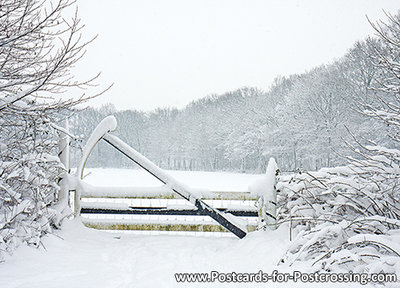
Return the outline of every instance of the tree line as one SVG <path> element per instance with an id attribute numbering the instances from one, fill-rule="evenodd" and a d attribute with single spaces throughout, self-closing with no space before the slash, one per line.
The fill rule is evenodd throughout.
<path id="1" fill-rule="evenodd" d="M 192 102 L 183 109 L 167 108 L 146 112 L 134 110 L 117 111 L 111 103 L 98 108 L 89 108 L 73 115 L 70 120 L 73 133 L 83 138 L 87 137 L 102 118 L 110 114 L 116 115 L 119 125 L 116 133 L 129 144 L 163 168 L 185 170 L 226 170 L 256 172 L 264 171 L 269 157 L 275 157 L 281 170 L 290 171 L 301 169 L 316 170 L 322 167 L 332 167 L 343 164 L 347 161 L 342 157 L 354 154 L 352 146 L 357 138 L 360 142 L 372 141 L 392 148 L 394 144 L 390 138 L 384 137 L 390 127 L 367 116 L 365 112 L 367 107 L 377 107 L 381 104 L 378 96 L 386 92 L 379 88 L 386 75 L 378 72 L 379 61 L 375 54 L 376 50 L 385 55 L 392 53 L 375 35 L 358 42 L 341 58 L 329 64 L 319 66 L 305 73 L 276 78 L 268 90 L 264 91 L 255 87 L 245 87 L 219 95 L 211 95 Z M 120 157 L 105 144 L 100 143 L 93 153 L 88 165 L 96 167 L 131 167 L 132 164 Z M 79 152 L 75 151 L 74 159 L 79 158 Z"/>

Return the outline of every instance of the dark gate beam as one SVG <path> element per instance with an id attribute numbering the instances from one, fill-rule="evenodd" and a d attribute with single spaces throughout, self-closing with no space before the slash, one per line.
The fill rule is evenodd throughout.
<path id="1" fill-rule="evenodd" d="M 107 133 L 101 138 L 124 155 L 156 178 L 164 184 L 169 186 L 176 193 L 196 206 L 200 213 L 209 216 L 216 221 L 222 226 L 240 238 L 245 237 L 247 232 L 245 228 L 240 227 L 229 219 L 223 214 L 196 197 L 184 184 L 180 183 L 174 179 L 163 170 L 150 161 L 119 138 L 113 135 Z"/>

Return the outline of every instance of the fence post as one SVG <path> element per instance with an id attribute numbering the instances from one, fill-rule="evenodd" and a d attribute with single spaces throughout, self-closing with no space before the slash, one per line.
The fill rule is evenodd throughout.
<path id="1" fill-rule="evenodd" d="M 270 158 L 266 171 L 264 178 L 254 187 L 255 193 L 259 196 L 258 205 L 258 212 L 259 216 L 258 221 L 258 225 L 259 229 L 270 228 L 268 229 L 275 230 L 276 228 L 276 210 L 277 206 L 276 183 L 276 177 L 278 174 L 279 170 L 276 163 L 274 158 Z"/>
<path id="2" fill-rule="evenodd" d="M 63 207 L 67 207 L 68 205 L 69 194 L 68 177 L 67 177 L 70 170 L 70 138 L 67 133 L 59 132 L 58 153 L 59 158 L 65 169 L 65 171 L 61 177 L 60 186 L 59 202 Z M 63 128 L 67 131 L 69 130 L 67 117 L 62 123 Z"/>

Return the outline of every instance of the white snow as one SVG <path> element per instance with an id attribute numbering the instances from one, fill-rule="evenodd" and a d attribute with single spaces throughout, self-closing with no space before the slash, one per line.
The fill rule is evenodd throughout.
<path id="1" fill-rule="evenodd" d="M 364 234 L 361 234 L 350 237 L 347 241 L 350 243 L 371 242 L 377 243 L 387 247 L 398 255 L 400 255 L 400 245 L 395 241 L 386 235 L 382 235 Z M 395 237 L 397 238 L 396 241 L 400 237 Z"/>
<path id="2" fill-rule="evenodd" d="M 264 197 L 265 200 L 271 200 L 274 193 L 274 189 L 276 174 L 277 169 L 278 171 L 278 167 L 276 162 L 274 158 L 270 158 L 265 175 L 263 175 L 260 179 L 249 186 L 249 191 L 250 189 L 251 194 L 260 197 Z"/>
<path id="3" fill-rule="evenodd" d="M 245 272 L 256 273 L 260 270 L 266 273 L 272 273 L 275 269 L 282 273 L 297 270 L 306 271 L 299 266 L 288 268 L 281 266 L 276 266 L 288 244 L 287 229 L 282 227 L 276 231 L 250 233 L 247 237 L 241 240 L 234 238 L 208 238 L 196 236 L 181 236 L 141 235 L 123 234 L 92 230 L 84 227 L 78 221 L 68 221 L 64 226 L 58 237 L 54 235 L 46 236 L 43 240 L 44 247 L 37 249 L 25 246 L 17 250 L 13 256 L 8 258 L 5 263 L 0 264 L 0 287 L 13 288 L 95 288 L 104 287 L 108 288 L 159 287 L 292 287 L 334 287 L 327 283 L 327 285 L 289 282 L 280 284 L 266 283 L 237 284 L 233 283 L 176 283 L 173 273 L 186 272 Z M 356 284 L 341 284 L 335 283 L 335 287 L 361 287 Z"/>

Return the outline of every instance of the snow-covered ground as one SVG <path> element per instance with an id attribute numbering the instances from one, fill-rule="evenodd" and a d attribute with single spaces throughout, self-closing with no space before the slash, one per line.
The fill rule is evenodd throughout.
<path id="1" fill-rule="evenodd" d="M 200 272 L 208 273 L 212 271 L 241 273 L 245 272 L 256 273 L 260 270 L 266 273 L 271 273 L 276 269 L 282 273 L 290 271 L 276 265 L 283 254 L 288 244 L 287 230 L 283 227 L 274 232 L 253 232 L 241 240 L 226 237 L 220 238 L 185 236 L 143 236 L 139 235 L 110 233 L 92 230 L 84 227 L 76 221 L 65 223 L 62 231 L 58 233 L 59 237 L 52 235 L 47 236 L 42 240 L 45 248 L 20 247 L 13 256 L 8 258 L 6 262 L 0 265 L 0 287 L 15 288 L 99 288 L 174 287 L 331 287 L 361 287 L 361 285 L 337 284 L 328 283 L 324 285 L 316 284 L 284 283 L 280 284 L 264 283 L 186 283 L 177 283 L 173 274 L 181 272 Z M 291 269 L 301 269 L 300 266 Z"/>
<path id="2" fill-rule="evenodd" d="M 284 283 L 280 284 L 266 283 L 204 283 L 176 283 L 175 273 L 191 272 L 204 273 L 215 271 L 226 273 L 234 272 L 239 273 L 256 273 L 261 270 L 269 274 L 276 270 L 282 273 L 297 270 L 303 271 L 303 266 L 286 268 L 277 265 L 289 244 L 287 227 L 281 227 L 276 231 L 254 232 L 240 240 L 234 237 L 215 237 L 164 235 L 142 235 L 126 233 L 113 233 L 85 228 L 77 219 L 65 222 L 62 230 L 55 235 L 48 235 L 43 238 L 43 246 L 37 249 L 25 246 L 21 247 L 0 266 L 0 287 L 15 288 L 55 288 L 59 287 L 78 288 L 104 287 L 109 288 L 160 287 L 330 287 L 362 287 L 358 284 L 340 284 L 336 283 L 316 284 Z M 213 174 L 205 172 L 170 172 L 182 181 L 193 186 L 221 190 L 244 189 L 259 176 L 222 173 Z M 157 185 L 142 172 L 125 170 L 96 169 L 85 179 L 92 184 L 101 185 L 115 185 L 116 181 L 121 185 Z"/>
<path id="3" fill-rule="evenodd" d="M 234 238 L 211 238 L 183 236 L 143 236 L 124 234 L 120 235 L 98 231 L 90 230 L 73 222 L 66 224 L 60 235 L 64 240 L 53 236 L 45 237 L 44 244 L 47 250 L 22 247 L 5 263 L 0 266 L 0 287 L 25 287 L 29 288 L 60 287 L 105 287 L 109 288 L 118 287 L 188 287 L 187 284 L 179 284 L 175 282 L 174 273 L 179 272 L 209 272 L 213 270 L 245 272 L 258 272 L 259 268 L 269 272 L 271 266 L 277 262 L 285 243 L 274 241 L 274 247 L 268 247 L 268 240 L 274 238 L 273 234 L 268 235 L 252 235 L 247 239 L 240 241 Z"/>

